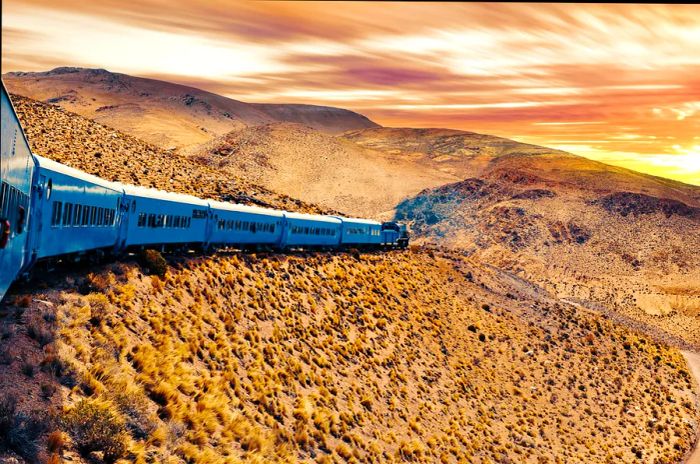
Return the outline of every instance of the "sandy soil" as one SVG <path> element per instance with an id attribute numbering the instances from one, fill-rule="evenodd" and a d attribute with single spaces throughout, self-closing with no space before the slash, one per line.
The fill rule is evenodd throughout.
<path id="1" fill-rule="evenodd" d="M 696 381 L 696 387 L 700 393 L 700 353 L 688 351 L 682 351 L 682 352 L 686 359 L 693 375 Z M 688 459 L 686 460 L 686 464 L 700 464 L 700 447 L 698 447 L 697 441 L 695 447 Z"/>

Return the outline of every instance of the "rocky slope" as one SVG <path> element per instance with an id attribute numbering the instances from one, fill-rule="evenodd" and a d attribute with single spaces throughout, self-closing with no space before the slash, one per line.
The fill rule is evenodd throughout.
<path id="1" fill-rule="evenodd" d="M 374 254 L 235 255 L 212 258 L 173 258 L 165 278 L 148 275 L 135 263 L 116 264 L 63 276 L 48 276 L 45 284 L 20 289 L 1 313 L 3 332 L 0 343 L 0 419 L 16 424 L 13 434 L 0 433 L 11 454 L 77 462 L 181 462 L 371 462 L 678 463 L 693 441 L 698 415 L 692 379 L 680 353 L 610 322 L 596 314 L 554 300 L 514 277 L 454 253 L 412 251 Z"/>
<path id="2" fill-rule="evenodd" d="M 69 68 L 65 67 L 46 72 L 14 72 L 3 75 L 3 79 L 10 92 L 53 104 L 110 126 L 164 148 L 198 145 L 237 128 L 275 122 L 292 122 L 304 124 L 326 133 L 338 133 L 348 130 L 375 127 L 375 123 L 363 116 L 344 109 L 312 105 L 250 104 L 194 88 L 157 80 L 140 78 L 99 69 Z"/>
<path id="3" fill-rule="evenodd" d="M 620 315 L 683 340 L 689 346 L 700 347 L 700 254 L 700 206 L 670 198 L 661 198 L 641 193 L 606 190 L 595 192 L 567 183 L 535 178 L 517 171 L 509 171 L 506 176 L 475 178 L 427 190 L 397 207 L 397 218 L 409 221 L 418 241 L 443 244 L 462 249 L 484 261 L 516 273 L 523 278 L 539 284 L 554 295 L 615 315 Z M 693 199 L 694 189 L 679 189 L 675 197 Z"/>

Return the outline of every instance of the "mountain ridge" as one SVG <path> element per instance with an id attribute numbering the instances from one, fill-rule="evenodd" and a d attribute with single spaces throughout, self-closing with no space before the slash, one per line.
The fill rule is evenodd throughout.
<path id="1" fill-rule="evenodd" d="M 193 87 L 155 79 L 140 77 L 93 68 L 61 67 L 46 72 L 10 72 L 2 76 L 10 92 L 49 103 L 57 104 L 71 111 L 101 122 L 166 148 L 195 145 L 237 128 L 275 122 L 301 122 L 325 133 L 339 133 L 347 130 L 379 126 L 364 116 L 346 109 L 324 106 L 292 104 L 269 104 L 247 103 Z"/>

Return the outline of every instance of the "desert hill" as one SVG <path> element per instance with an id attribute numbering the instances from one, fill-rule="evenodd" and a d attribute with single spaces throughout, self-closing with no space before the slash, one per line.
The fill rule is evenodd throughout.
<path id="1" fill-rule="evenodd" d="M 274 193 L 243 178 L 216 170 L 172 152 L 147 143 L 109 127 L 57 107 L 26 98 L 12 95 L 12 99 L 32 149 L 35 153 L 109 180 L 232 202 L 257 205 L 304 212 L 334 212 L 292 198 L 286 195 Z"/>
<path id="2" fill-rule="evenodd" d="M 338 133 L 348 130 L 372 127 L 377 125 L 363 116 L 345 109 L 310 105 L 260 104 L 250 104 L 194 88 L 153 79 L 140 78 L 101 69 L 92 69 L 63 67 L 45 72 L 14 72 L 3 75 L 3 79 L 10 92 L 60 106 L 65 109 L 82 115 L 164 148 L 197 145 L 237 128 L 275 122 L 293 122 L 305 124 L 326 133 Z"/>
<path id="3" fill-rule="evenodd" d="M 460 180 L 479 175 L 487 168 L 494 159 L 511 154 L 520 156 L 556 153 L 565 153 L 553 149 L 522 143 L 499 137 L 460 130 L 427 128 L 423 129 L 382 127 L 344 132 L 341 137 L 358 145 L 384 153 L 396 159 L 408 160 L 438 169 Z"/>
<path id="4" fill-rule="evenodd" d="M 497 184 L 525 183 L 540 184 L 588 200 L 599 199 L 606 195 L 627 192 L 678 201 L 688 205 L 700 205 L 700 188 L 612 166 L 560 151 L 484 134 L 446 129 L 375 128 L 347 132 L 334 137 L 297 124 L 278 123 L 238 129 L 185 153 L 213 167 L 245 177 L 274 191 L 285 192 L 302 200 L 354 214 L 386 219 L 400 201 L 418 194 L 421 190 L 473 178 L 488 179 Z"/>
<path id="5" fill-rule="evenodd" d="M 14 434 L 0 436 L 15 455 L 62 456 L 78 463 L 103 461 L 184 463 L 291 462 L 371 462 L 678 463 L 693 443 L 698 414 L 692 378 L 679 352 L 604 319 L 600 315 L 551 299 L 528 284 L 452 252 L 414 251 L 374 254 L 235 255 L 210 258 L 173 258 L 164 279 L 150 274 L 134 263 L 121 263 L 63 276 L 47 276 L 46 288 L 22 288 L 2 310 L 3 334 L 0 343 L 0 414 L 13 424 Z"/>
<path id="6" fill-rule="evenodd" d="M 411 159 L 425 166 L 434 167 L 462 180 L 476 177 L 519 182 L 552 182 L 558 187 L 584 191 L 586 195 L 625 191 L 678 200 L 696 206 L 700 206 L 700 187 L 672 180 L 641 173 L 599 162 L 558 150 L 519 142 L 499 137 L 471 132 L 447 129 L 377 128 L 345 132 L 341 137 L 363 147 L 386 153 L 398 159 Z"/>
<path id="7" fill-rule="evenodd" d="M 287 123 L 277 123 L 244 128 L 230 132 L 194 150 L 190 155 L 216 169 L 243 177 L 274 191 L 282 192 L 305 201 L 345 212 L 352 215 L 390 219 L 395 205 L 406 197 L 411 196 L 427 187 L 434 187 L 458 180 L 454 176 L 409 159 L 396 159 L 382 152 L 364 148 L 344 139 L 324 134 L 303 125 Z"/>

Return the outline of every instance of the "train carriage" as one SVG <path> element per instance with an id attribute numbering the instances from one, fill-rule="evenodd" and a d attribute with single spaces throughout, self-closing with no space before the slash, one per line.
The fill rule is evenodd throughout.
<path id="1" fill-rule="evenodd" d="M 405 224 L 391 222 L 382 224 L 369 220 L 304 214 L 205 200 L 192 196 L 110 182 L 42 157 L 32 154 L 3 83 L 2 90 L 2 141 L 0 163 L 0 300 L 12 283 L 38 260 L 98 251 L 121 251 L 144 248 L 170 248 L 266 245 L 281 248 L 336 248 L 342 245 L 407 246 L 409 238 Z"/>
<path id="2" fill-rule="evenodd" d="M 113 251 L 117 243 L 120 202 L 123 194 L 118 185 L 40 156 L 35 156 L 37 163 L 36 189 L 33 194 L 32 202 L 37 211 L 32 216 L 33 231 L 32 246 L 33 252 L 38 259 L 95 250 Z"/>
<path id="3" fill-rule="evenodd" d="M 335 217 L 285 212 L 285 227 L 280 246 L 281 248 L 310 246 L 321 247 L 338 247 L 340 243 L 340 236 L 342 221 Z"/>
<path id="4" fill-rule="evenodd" d="M 383 245 L 388 246 L 397 246 L 400 248 L 407 248 L 409 240 L 408 232 L 405 224 L 402 224 L 392 221 L 382 223 L 381 228 L 381 240 Z"/>
<path id="5" fill-rule="evenodd" d="M 362 245 L 377 246 L 382 243 L 382 226 L 379 222 L 370 220 L 355 218 L 338 218 L 342 220 L 341 235 L 341 245 Z"/>
<path id="6" fill-rule="evenodd" d="M 235 246 L 244 246 L 252 244 L 278 246 L 282 237 L 284 222 L 284 213 L 281 211 L 251 206 L 227 203 L 210 200 L 209 204 L 212 212 L 212 223 L 209 241 L 211 245 L 216 247 Z"/>
<path id="7" fill-rule="evenodd" d="M 0 108 L 1 112 L 0 183 L 0 299 L 17 276 L 29 264 L 29 231 L 28 222 L 30 211 L 30 198 L 35 165 L 29 146 L 4 85 L 2 84 Z"/>
<path id="8" fill-rule="evenodd" d="M 124 218 L 125 224 L 122 228 L 121 248 L 126 249 L 160 245 L 164 246 L 177 245 L 203 245 L 209 233 L 208 228 L 210 211 L 208 202 L 193 196 L 128 185 L 123 185 L 124 191 Z"/>

